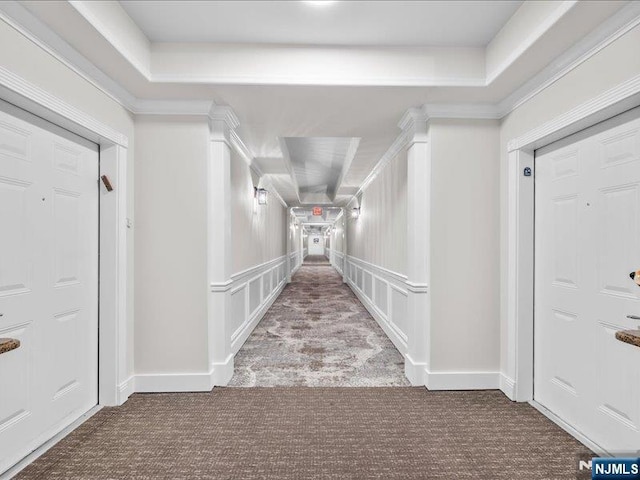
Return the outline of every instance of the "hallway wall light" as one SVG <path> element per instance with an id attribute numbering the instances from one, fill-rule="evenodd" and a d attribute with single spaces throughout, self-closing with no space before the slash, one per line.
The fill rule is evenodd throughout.
<path id="1" fill-rule="evenodd" d="M 352 209 L 352 214 L 351 214 L 354 219 L 358 219 L 360 215 L 361 208 L 359 207 L 357 207 Z"/>
<path id="2" fill-rule="evenodd" d="M 267 197 L 268 191 L 263 188 L 254 187 L 254 196 L 257 200 L 258 205 L 266 205 L 267 203 Z"/>

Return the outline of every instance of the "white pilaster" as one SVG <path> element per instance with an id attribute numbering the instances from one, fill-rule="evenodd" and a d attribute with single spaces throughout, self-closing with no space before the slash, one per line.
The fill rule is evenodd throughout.
<path id="1" fill-rule="evenodd" d="M 404 116 L 399 125 L 406 136 L 407 142 L 408 179 L 407 188 L 407 266 L 408 316 L 407 349 L 405 365 L 405 373 L 412 385 L 425 385 L 430 356 L 430 293 L 429 289 L 430 275 L 431 177 L 431 150 L 426 113 L 421 109 L 410 109 Z"/>
<path id="2" fill-rule="evenodd" d="M 231 336 L 230 325 L 231 315 L 230 296 L 233 250 L 231 234 L 231 133 L 238 125 L 238 120 L 230 107 L 214 107 L 210 113 L 210 140 L 207 173 L 208 263 L 207 267 L 209 287 L 208 318 L 208 342 L 210 366 L 213 372 L 213 385 L 227 385 L 233 373 L 233 355 L 231 349 Z"/>
<path id="3" fill-rule="evenodd" d="M 287 273 L 286 277 L 287 283 L 291 283 L 291 273 L 293 268 L 291 260 L 292 246 L 292 237 L 295 236 L 294 225 L 292 216 L 293 216 L 291 208 L 287 208 L 287 227 L 286 254 L 286 273 Z"/>

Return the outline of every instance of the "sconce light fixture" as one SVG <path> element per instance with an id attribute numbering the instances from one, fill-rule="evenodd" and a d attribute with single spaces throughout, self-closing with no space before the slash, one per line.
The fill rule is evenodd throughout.
<path id="1" fill-rule="evenodd" d="M 257 200 L 258 205 L 266 205 L 267 203 L 267 197 L 268 191 L 263 188 L 254 187 L 254 195 Z"/>
<path id="2" fill-rule="evenodd" d="M 359 207 L 357 207 L 352 209 L 352 216 L 354 219 L 358 219 L 360 215 L 361 208 Z"/>

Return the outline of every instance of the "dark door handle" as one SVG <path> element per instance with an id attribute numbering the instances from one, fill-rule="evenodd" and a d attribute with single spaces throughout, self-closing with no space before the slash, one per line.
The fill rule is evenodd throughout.
<path id="1" fill-rule="evenodd" d="M 629 319 L 636 320 L 640 320 L 640 316 L 632 315 L 627 315 L 628 320 Z"/>
<path id="2" fill-rule="evenodd" d="M 21 342 L 19 340 L 10 338 L 1 338 L 0 341 L 0 354 L 6 353 L 10 351 L 14 350 L 20 347 Z"/>

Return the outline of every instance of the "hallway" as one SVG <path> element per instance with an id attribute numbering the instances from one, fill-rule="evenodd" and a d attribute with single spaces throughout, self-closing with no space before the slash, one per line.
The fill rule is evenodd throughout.
<path id="1" fill-rule="evenodd" d="M 376 387 L 409 385 L 403 370 L 403 358 L 386 335 L 324 256 L 306 256 L 303 265 L 251 335 L 236 356 L 234 375 L 229 385 L 233 387 L 276 386 Z"/>

